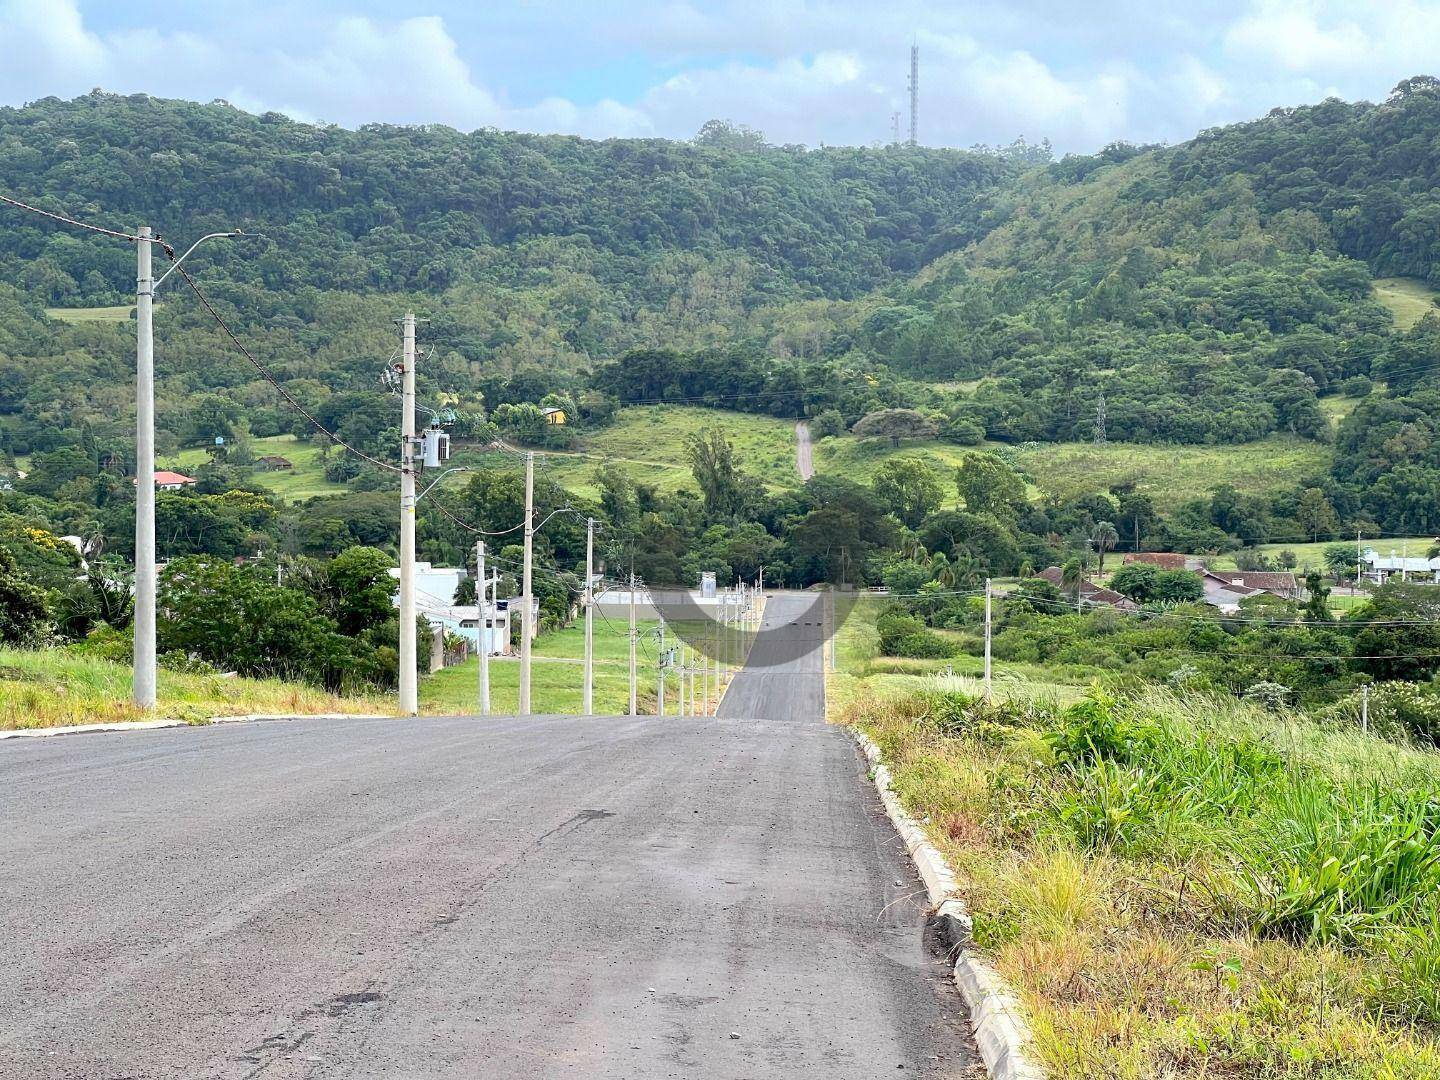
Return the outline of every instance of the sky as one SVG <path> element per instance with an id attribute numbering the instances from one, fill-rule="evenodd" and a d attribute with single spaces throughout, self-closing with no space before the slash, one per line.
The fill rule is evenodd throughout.
<path id="1" fill-rule="evenodd" d="M 1403 77 L 1440 73 L 1440 0 L 1122 0 L 1115 2 L 892 0 L 441 0 L 413 5 L 356 0 L 132 0 L 127 4 L 66 0 L 0 0 L 0 105 L 104 90 L 206 101 L 220 98 L 251 112 L 281 111 L 297 119 L 355 127 L 367 123 L 441 123 L 466 131 L 484 127 L 586 136 L 689 138 L 712 117 L 751 125 L 775 143 L 864 145 L 889 140 L 894 111 L 908 124 L 907 81 L 911 43 L 921 48 L 919 141 L 957 147 L 1049 138 L 1059 152 L 1093 152 L 1112 140 L 1179 143 L 1202 129 L 1333 96 L 1380 101 Z"/>

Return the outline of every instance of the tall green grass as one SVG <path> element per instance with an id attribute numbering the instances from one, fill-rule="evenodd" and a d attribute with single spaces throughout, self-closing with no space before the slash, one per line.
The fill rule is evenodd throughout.
<path id="1" fill-rule="evenodd" d="M 975 921 L 976 939 L 1017 988 L 1031 1016 L 1039 1053 L 1057 1076 L 1386 1078 L 1440 1076 L 1440 755 L 1223 697 L 1179 696 L 1162 689 L 1115 697 L 1098 691 L 1068 705 L 1042 693 L 984 704 L 977 683 L 963 677 L 930 680 L 907 693 L 860 683 L 840 717 L 867 729 L 891 761 L 896 789 L 956 866 Z"/>

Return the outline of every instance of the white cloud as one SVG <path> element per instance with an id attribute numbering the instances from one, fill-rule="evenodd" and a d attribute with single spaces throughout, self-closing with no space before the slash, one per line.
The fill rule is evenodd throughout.
<path id="1" fill-rule="evenodd" d="M 1394 0 L 1381 4 L 1308 0 L 1252 0 L 1249 10 L 1228 29 L 1223 43 L 1227 52 L 1236 58 L 1273 64 L 1287 72 L 1325 80 L 1337 73 L 1347 74 L 1384 68 L 1414 74 L 1434 66 L 1434 43 L 1440 33 L 1440 3 L 1417 0 Z"/>
<path id="2" fill-rule="evenodd" d="M 474 78 L 440 17 L 420 16 L 389 23 L 356 16 L 339 18 L 317 39 L 284 42 L 215 41 L 190 32 L 163 33 L 151 27 L 128 28 L 103 36 L 88 30 L 74 0 L 0 0 L 0 45 L 8 62 L 0 68 L 0 98 L 18 102 L 52 94 L 71 96 L 98 86 L 119 92 L 143 92 L 208 100 L 220 95 L 250 112 L 280 111 L 306 122 L 325 121 L 353 126 L 369 122 L 443 123 L 465 130 L 489 126 L 601 136 L 650 133 L 650 122 L 642 113 L 610 99 L 583 106 L 555 96 L 528 107 L 514 107 Z"/>
<path id="3" fill-rule="evenodd" d="M 85 29 L 81 15 L 73 0 L 0 0 L 0 54 L 5 58 L 0 67 L 0 92 L 13 100 L 28 100 L 52 94 L 74 94 L 92 88 L 108 71 L 107 49 L 98 37 Z"/>

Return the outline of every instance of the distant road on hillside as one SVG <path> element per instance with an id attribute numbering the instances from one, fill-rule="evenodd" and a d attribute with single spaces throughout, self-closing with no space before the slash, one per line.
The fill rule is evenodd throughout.
<path id="1" fill-rule="evenodd" d="M 798 421 L 795 428 L 796 434 L 796 467 L 802 481 L 808 481 L 814 474 L 812 458 L 812 445 L 809 427 L 807 421 Z"/>

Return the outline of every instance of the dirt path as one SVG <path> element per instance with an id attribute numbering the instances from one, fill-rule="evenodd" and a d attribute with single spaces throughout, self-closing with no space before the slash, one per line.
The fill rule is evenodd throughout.
<path id="1" fill-rule="evenodd" d="M 795 426 L 796 438 L 796 467 L 802 481 L 808 481 L 814 474 L 812 458 L 812 446 L 809 427 L 807 421 L 798 421 Z"/>

